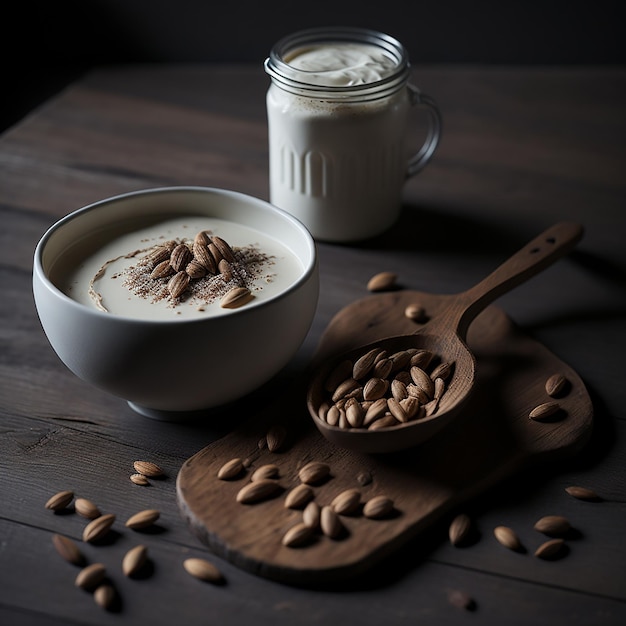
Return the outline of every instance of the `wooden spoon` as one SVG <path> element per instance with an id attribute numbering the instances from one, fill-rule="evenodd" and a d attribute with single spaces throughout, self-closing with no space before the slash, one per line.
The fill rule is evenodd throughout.
<path id="1" fill-rule="evenodd" d="M 553 226 L 531 241 L 475 286 L 462 293 L 450 296 L 449 304 L 444 311 L 414 334 L 387 338 L 369 344 L 324 362 L 314 373 L 307 392 L 307 404 L 309 412 L 320 432 L 330 441 L 342 447 L 366 453 L 383 453 L 409 448 L 425 441 L 457 418 L 471 396 L 475 380 L 476 360 L 466 343 L 467 332 L 472 321 L 493 301 L 538 273 L 569 252 L 582 237 L 583 227 L 578 223 L 562 222 Z M 453 371 L 435 414 L 389 427 L 373 430 L 364 427 L 354 428 L 329 425 L 320 413 L 322 405 L 330 400 L 331 393 L 326 389 L 327 379 L 340 362 L 350 360 L 353 364 L 360 357 L 375 348 L 385 349 L 389 355 L 410 348 L 429 350 L 444 362 L 453 364 Z"/>

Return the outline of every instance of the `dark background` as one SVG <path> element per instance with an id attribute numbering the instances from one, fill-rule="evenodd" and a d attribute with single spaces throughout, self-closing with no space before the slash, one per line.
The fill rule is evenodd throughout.
<path id="1" fill-rule="evenodd" d="M 95 65 L 142 62 L 245 62 L 261 64 L 275 41 L 292 31 L 315 26 L 361 26 L 386 32 L 400 39 L 408 49 L 412 63 L 495 64 L 625 64 L 624 27 L 617 0 L 552 0 L 540 1 L 502 0 L 385 0 L 375 3 L 351 0 L 270 1 L 248 0 L 81 0 L 24 0 L 4 7 L 3 33 L 0 51 L 5 69 L 0 107 L 0 130 L 16 122 L 29 110 Z"/>

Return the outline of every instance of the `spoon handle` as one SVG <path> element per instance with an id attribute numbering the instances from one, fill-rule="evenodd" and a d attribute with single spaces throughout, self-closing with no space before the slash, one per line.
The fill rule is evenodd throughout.
<path id="1" fill-rule="evenodd" d="M 580 224 L 571 222 L 559 222 L 546 230 L 527 244 L 476 285 L 457 296 L 445 323 L 452 325 L 460 337 L 465 340 L 470 323 L 491 303 L 502 295 L 539 273 L 572 250 L 583 235 L 583 228 Z"/>

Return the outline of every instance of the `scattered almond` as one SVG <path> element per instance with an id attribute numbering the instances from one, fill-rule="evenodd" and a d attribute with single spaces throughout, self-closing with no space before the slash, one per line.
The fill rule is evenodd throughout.
<path id="1" fill-rule="evenodd" d="M 426 320 L 426 313 L 424 307 L 416 303 L 413 303 L 408 305 L 405 309 L 404 313 L 407 318 L 417 322 L 422 322 Z"/>
<path id="2" fill-rule="evenodd" d="M 547 516 L 544 516 L 535 523 L 534 528 L 537 531 L 550 536 L 558 537 L 567 534 L 571 527 L 570 522 L 565 517 L 557 515 L 551 515 Z"/>
<path id="3" fill-rule="evenodd" d="M 94 602 L 102 608 L 106 609 L 110 609 L 114 604 L 117 598 L 115 590 L 113 586 L 109 584 L 102 584 L 97 587 L 94 592 Z"/>
<path id="4" fill-rule="evenodd" d="M 318 528 L 320 524 L 321 508 L 318 503 L 313 500 L 308 503 L 303 512 L 302 518 L 304 523 L 308 526 L 314 529 Z"/>
<path id="5" fill-rule="evenodd" d="M 278 477 L 279 473 L 279 469 L 277 465 L 273 464 L 265 464 L 256 469 L 251 476 L 249 480 L 254 481 L 264 479 L 274 479 Z"/>
<path id="6" fill-rule="evenodd" d="M 314 529 L 303 522 L 300 522 L 288 530 L 282 538 L 282 544 L 287 547 L 300 547 L 310 542 L 314 534 Z"/>
<path id="7" fill-rule="evenodd" d="M 87 499 L 83 498 L 77 498 L 75 501 L 75 509 L 77 513 L 86 518 L 91 519 L 95 519 L 101 516 L 101 513 L 97 506 L 91 501 Z"/>
<path id="8" fill-rule="evenodd" d="M 539 546 L 535 552 L 535 556 L 539 558 L 548 560 L 556 557 L 560 554 L 564 547 L 565 543 L 563 539 L 558 538 L 547 541 Z"/>
<path id="9" fill-rule="evenodd" d="M 299 484 L 286 495 L 284 503 L 285 508 L 296 509 L 302 508 L 312 500 L 314 496 L 313 488 L 305 484 Z"/>
<path id="10" fill-rule="evenodd" d="M 361 495 L 359 489 L 348 489 L 337 495 L 332 501 L 330 505 L 337 514 L 342 515 L 350 515 L 356 512 L 360 505 Z"/>
<path id="11" fill-rule="evenodd" d="M 122 570 L 125 576 L 131 577 L 137 574 L 144 566 L 147 561 L 147 547 L 143 545 L 137 545 L 126 553 L 122 562 Z"/>
<path id="12" fill-rule="evenodd" d="M 564 375 L 560 374 L 554 374 L 548 378 L 545 384 L 545 389 L 547 394 L 552 397 L 558 397 L 564 394 L 569 385 L 569 381 Z"/>
<path id="13" fill-rule="evenodd" d="M 187 558 L 183 563 L 185 570 L 194 577 L 207 582 L 218 583 L 224 582 L 223 575 L 214 564 L 205 559 L 192 557 L 193 558 Z"/>
<path id="14" fill-rule="evenodd" d="M 366 502 L 363 509 L 364 516 L 371 519 L 382 519 L 387 517 L 394 511 L 394 501 L 384 495 L 380 495 L 374 497 Z"/>
<path id="15" fill-rule="evenodd" d="M 307 464 L 300 469 L 298 475 L 302 483 L 309 484 L 314 484 L 319 483 L 328 477 L 330 473 L 330 467 L 325 463 L 314 461 Z"/>
<path id="16" fill-rule="evenodd" d="M 67 508 L 68 505 L 70 504 L 74 497 L 74 492 L 69 490 L 64 490 L 66 491 L 61 491 L 49 498 L 44 507 L 51 510 L 56 511 Z"/>
<path id="17" fill-rule="evenodd" d="M 153 509 L 149 509 L 147 510 L 143 510 L 133 515 L 126 521 L 125 526 L 135 530 L 147 528 L 155 523 L 160 517 L 160 511 Z"/>
<path id="18" fill-rule="evenodd" d="M 564 489 L 568 494 L 574 498 L 586 501 L 600 501 L 601 499 L 599 495 L 593 490 L 589 488 L 578 486 L 571 486 Z"/>
<path id="19" fill-rule="evenodd" d="M 238 493 L 236 497 L 237 502 L 244 504 L 250 504 L 259 502 L 268 499 L 277 493 L 281 488 L 280 484 L 276 481 L 271 479 L 263 479 L 251 482 L 244 486 Z"/>
<path id="20" fill-rule="evenodd" d="M 106 573 L 106 567 L 101 563 L 94 563 L 88 566 L 87 566 L 80 571 L 75 580 L 75 586 L 85 589 L 92 589 L 96 587 L 104 580 Z"/>
<path id="21" fill-rule="evenodd" d="M 133 483 L 141 486 L 145 486 L 149 484 L 149 481 L 147 477 L 142 474 L 136 473 L 130 475 L 130 479 Z"/>
<path id="22" fill-rule="evenodd" d="M 344 527 L 339 517 L 331 506 L 325 506 L 321 508 L 320 519 L 320 527 L 324 535 L 325 535 L 331 538 L 337 538 L 342 534 Z"/>
<path id="23" fill-rule="evenodd" d="M 378 273 L 370 278 L 367 284 L 367 289 L 372 292 L 377 292 L 390 290 L 396 287 L 397 276 L 395 273 L 386 271 Z"/>
<path id="24" fill-rule="evenodd" d="M 65 536 L 58 534 L 54 534 L 52 537 L 52 541 L 55 548 L 61 557 L 70 563 L 77 565 L 82 565 L 85 560 L 84 556 L 81 552 L 76 543 L 71 539 Z"/>
<path id="25" fill-rule="evenodd" d="M 551 402 L 542 403 L 531 410 L 529 414 L 529 418 L 533 420 L 539 421 L 554 417 L 555 414 L 560 410 L 560 406 L 558 402 L 551 401 Z"/>
<path id="26" fill-rule="evenodd" d="M 148 461 L 135 461 L 133 464 L 135 470 L 139 473 L 145 476 L 150 477 L 160 477 L 164 475 L 163 470 L 156 464 L 152 462 Z"/>
<path id="27" fill-rule="evenodd" d="M 449 527 L 449 537 L 450 543 L 454 546 L 460 546 L 467 538 L 471 529 L 471 518 L 466 514 L 458 514 L 452 521 Z"/>
<path id="28" fill-rule="evenodd" d="M 504 526 L 499 526 L 494 529 L 494 535 L 498 542 L 509 549 L 514 551 L 518 551 L 522 548 L 521 543 L 516 533 L 511 528 Z"/>
<path id="29" fill-rule="evenodd" d="M 280 451 L 286 441 L 287 431 L 285 427 L 281 424 L 274 424 L 268 431 L 266 435 L 266 441 L 269 452 L 276 452 Z"/>
<path id="30" fill-rule="evenodd" d="M 93 520 L 84 528 L 82 537 L 84 542 L 96 542 L 103 538 L 110 530 L 116 518 L 115 514 L 105 514 Z"/>
<path id="31" fill-rule="evenodd" d="M 244 468 L 242 458 L 237 457 L 230 460 L 221 466 L 217 473 L 217 477 L 222 480 L 231 480 L 238 477 L 242 473 Z"/>

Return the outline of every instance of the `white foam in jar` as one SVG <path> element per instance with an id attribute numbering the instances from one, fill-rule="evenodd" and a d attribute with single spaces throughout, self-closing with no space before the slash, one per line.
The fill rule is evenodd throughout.
<path id="1" fill-rule="evenodd" d="M 266 96 L 269 137 L 270 177 L 270 202 L 299 218 L 316 239 L 339 242 L 361 240 L 381 233 L 395 222 L 400 212 L 403 186 L 408 176 L 412 151 L 407 140 L 410 110 L 415 103 L 412 92 L 408 89 L 408 61 L 406 52 L 399 42 L 385 35 L 368 31 L 349 29 L 328 32 L 313 30 L 287 38 L 276 45 L 264 66 L 272 80 Z"/>

